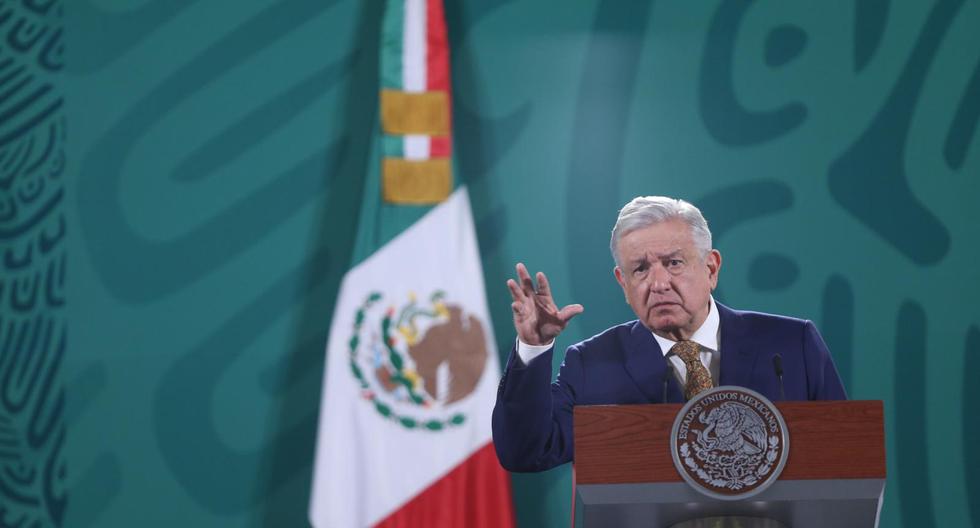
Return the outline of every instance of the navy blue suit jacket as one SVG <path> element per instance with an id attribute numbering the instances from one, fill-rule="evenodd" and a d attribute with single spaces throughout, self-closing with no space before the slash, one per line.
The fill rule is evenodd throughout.
<path id="1" fill-rule="evenodd" d="M 667 402 L 684 403 L 682 388 L 667 366 L 667 361 L 651 331 L 636 320 L 611 328 L 587 340 L 569 347 L 556 382 L 550 383 L 553 348 L 524 366 L 513 348 L 499 386 L 492 421 L 494 445 L 501 464 L 510 471 L 542 471 L 570 461 L 574 457 L 572 422 L 574 405 L 661 403 L 667 382 Z M 721 359 L 720 384 L 748 387 L 775 401 L 780 400 L 780 387 L 771 358 L 781 353 L 784 372 L 783 381 L 786 400 L 827 400 L 846 399 L 844 388 L 823 339 L 811 321 L 754 312 L 732 310 L 716 302 L 719 314 Z"/>

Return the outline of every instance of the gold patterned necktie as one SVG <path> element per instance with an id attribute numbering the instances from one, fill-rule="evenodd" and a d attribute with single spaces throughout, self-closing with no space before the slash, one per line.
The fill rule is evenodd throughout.
<path id="1" fill-rule="evenodd" d="M 670 350 L 670 352 L 680 357 L 685 364 L 687 372 L 687 376 L 684 393 L 686 400 L 689 400 L 701 392 L 709 389 L 713 387 L 713 382 L 710 374 L 701 361 L 699 353 L 700 349 L 699 345 L 695 342 L 687 340 L 677 342 Z"/>

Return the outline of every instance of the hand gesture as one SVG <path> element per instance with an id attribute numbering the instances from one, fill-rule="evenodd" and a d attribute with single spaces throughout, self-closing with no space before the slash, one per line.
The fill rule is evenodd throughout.
<path id="1" fill-rule="evenodd" d="M 544 345 L 552 341 L 567 325 L 571 318 L 583 312 L 584 308 L 579 304 L 571 304 L 559 310 L 552 297 L 548 280 L 541 271 L 536 274 L 538 288 L 536 289 L 527 269 L 523 263 L 517 263 L 516 268 L 519 283 L 513 279 L 508 279 L 507 284 L 513 300 L 514 325 L 521 342 L 530 345 Z"/>

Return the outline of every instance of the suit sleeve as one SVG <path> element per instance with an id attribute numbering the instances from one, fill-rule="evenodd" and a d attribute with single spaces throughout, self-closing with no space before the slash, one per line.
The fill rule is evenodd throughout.
<path id="1" fill-rule="evenodd" d="M 823 339 L 811 321 L 806 321 L 804 329 L 803 350 L 807 379 L 807 395 L 809 400 L 846 400 L 847 396 L 844 387 L 829 351 Z"/>
<path id="2" fill-rule="evenodd" d="M 557 380 L 551 384 L 552 349 L 524 365 L 518 357 L 516 349 L 512 349 L 504 374 L 500 382 L 492 418 L 493 441 L 501 465 L 508 470 L 518 472 L 543 471 L 570 461 L 573 457 L 572 426 L 576 389 L 581 384 L 582 376 L 581 356 L 575 347 L 570 347 L 567 352 Z"/>

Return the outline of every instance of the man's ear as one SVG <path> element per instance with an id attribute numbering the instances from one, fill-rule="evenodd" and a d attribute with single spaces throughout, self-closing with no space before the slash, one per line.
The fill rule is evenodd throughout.
<path id="1" fill-rule="evenodd" d="M 617 281 L 621 287 L 627 304 L 629 304 L 629 298 L 625 282 L 625 278 L 619 266 L 615 266 L 614 269 L 614 274 Z"/>
<path id="2" fill-rule="evenodd" d="M 720 252 L 713 248 L 706 256 L 705 260 L 709 273 L 709 280 L 711 285 L 711 289 L 714 290 L 717 286 L 722 260 Z"/>
<path id="3" fill-rule="evenodd" d="M 614 275 L 617 281 L 621 287 L 625 289 L 625 283 L 623 275 L 621 270 L 619 266 L 614 266 Z"/>

